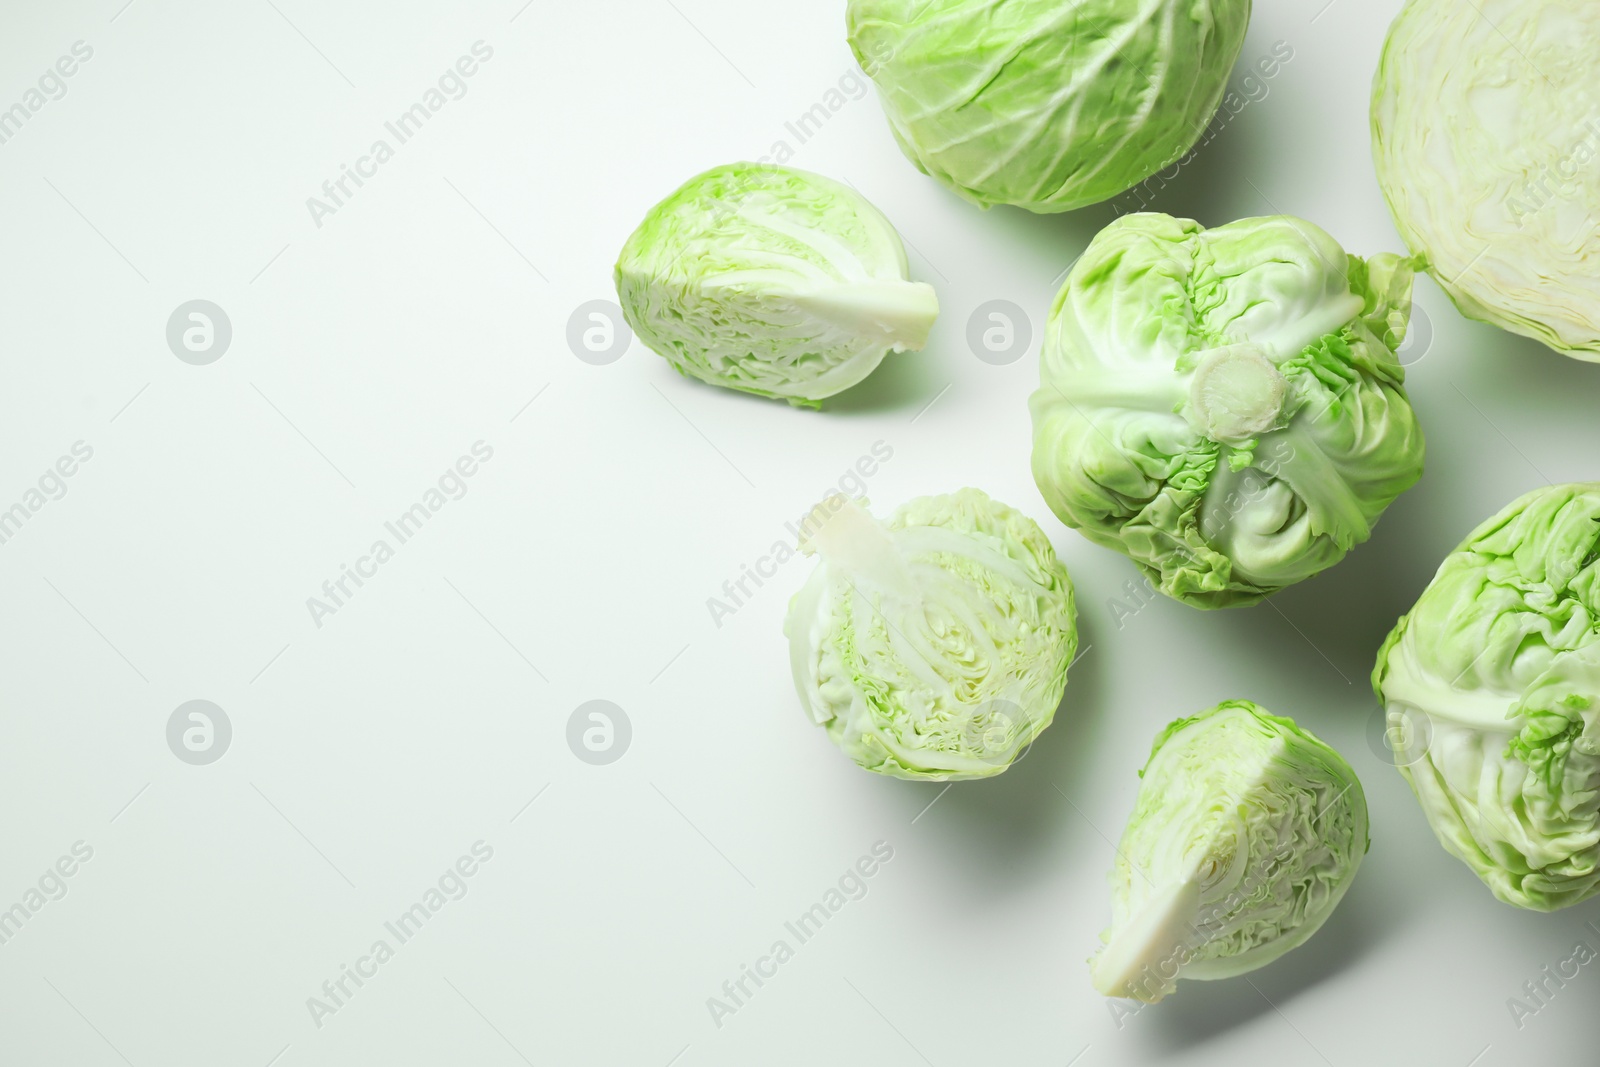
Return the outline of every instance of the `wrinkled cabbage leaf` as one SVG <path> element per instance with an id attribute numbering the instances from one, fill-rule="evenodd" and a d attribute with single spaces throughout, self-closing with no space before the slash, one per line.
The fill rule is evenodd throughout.
<path id="1" fill-rule="evenodd" d="M 1600 892 L 1600 482 L 1543 487 L 1518 499 L 1472 532 L 1445 561 L 1412 610 L 1399 620 L 1378 655 L 1372 681 L 1395 736 L 1416 738 L 1413 756 L 1399 764 L 1441 844 L 1474 871 L 1500 901 L 1547 912 L 1579 903 Z"/>
<path id="2" fill-rule="evenodd" d="M 1126 553 L 1164 594 L 1202 608 L 1247 605 L 1331 566 L 1370 535 L 1379 516 L 1422 472 L 1424 445 L 1394 349 L 1402 343 L 1409 315 L 1412 271 L 1409 261 L 1384 253 L 1366 260 L 1346 254 L 1328 233 L 1290 215 L 1247 219 L 1208 230 L 1193 221 L 1146 213 L 1123 216 L 1099 233 L 1071 270 L 1050 314 L 1041 359 L 1041 386 L 1032 396 L 1034 477 L 1054 513 L 1097 543 Z"/>

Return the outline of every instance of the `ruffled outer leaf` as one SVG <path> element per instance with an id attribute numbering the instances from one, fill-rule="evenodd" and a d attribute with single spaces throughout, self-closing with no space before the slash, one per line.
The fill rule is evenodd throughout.
<path id="1" fill-rule="evenodd" d="M 1033 472 L 1042 493 L 1056 515 L 1097 543 L 1126 553 L 1168 595 L 1203 608 L 1248 604 L 1331 566 L 1367 537 L 1383 509 L 1421 476 L 1424 446 L 1393 348 L 1402 342 L 1410 305 L 1410 262 L 1385 253 L 1366 261 L 1346 255 L 1328 234 L 1306 221 L 1286 216 L 1248 219 L 1209 230 L 1192 221 L 1150 213 L 1123 216 L 1099 233 L 1072 269 L 1052 308 L 1041 358 L 1041 385 L 1030 400 L 1034 429 Z M 1244 439 L 1217 432 L 1216 409 L 1230 425 L 1247 407 L 1269 403 L 1264 431 Z M 1252 375 L 1282 379 L 1277 392 L 1215 396 L 1217 389 L 1249 387 Z M 1198 376 L 1225 360 L 1238 372 L 1215 387 Z"/>

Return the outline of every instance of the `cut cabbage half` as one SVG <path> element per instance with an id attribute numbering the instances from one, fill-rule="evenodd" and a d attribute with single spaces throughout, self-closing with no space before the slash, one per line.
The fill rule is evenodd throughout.
<path id="1" fill-rule="evenodd" d="M 1376 170 L 1399 232 L 1465 315 L 1538 340 L 1576 359 L 1600 360 L 1600 40 L 1600 5 L 1590 0 L 1410 0 L 1391 28 L 1374 83 L 1371 120 Z"/>

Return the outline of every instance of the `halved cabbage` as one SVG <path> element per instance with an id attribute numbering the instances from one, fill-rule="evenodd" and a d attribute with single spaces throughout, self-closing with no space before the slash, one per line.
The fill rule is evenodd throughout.
<path id="1" fill-rule="evenodd" d="M 737 163 L 701 173 L 653 208 L 625 244 L 614 273 L 625 320 L 638 336 L 682 374 L 716 385 L 812 407 L 866 378 L 889 352 L 922 349 L 938 313 L 937 295 L 928 284 L 910 281 L 903 243 L 884 215 L 853 189 L 816 174 L 778 166 Z"/>
<path id="2" fill-rule="evenodd" d="M 1349 887 L 1370 844 L 1365 794 L 1353 770 L 1337 752 L 1286 717 L 1274 716 L 1248 701 L 1228 701 L 1195 716 L 1175 721 L 1156 738 L 1112 871 L 1113 921 L 1091 966 L 1092 983 L 1103 995 L 1155 1002 L 1175 991 L 1177 979 L 1221 979 L 1263 967 L 1307 940 L 1326 921 Z"/>
<path id="3" fill-rule="evenodd" d="M 860 767 L 909 780 L 952 781 L 993 776 L 1006 770 L 1054 718 L 1077 643 L 1072 584 L 1046 536 L 1031 519 L 972 488 L 914 500 L 900 507 L 886 524 L 878 521 L 863 506 L 836 494 L 819 504 L 805 523 L 802 549 L 821 558 L 814 572 L 791 602 L 785 624 L 795 685 L 808 714 Z"/>
<path id="4" fill-rule="evenodd" d="M 1600 115 L 1595 108 L 1600 89 L 1600 5 L 1588 0 L 1410 0 L 1391 27 L 1374 83 L 1371 117 L 1375 166 L 1398 230 L 1464 315 L 1541 341 L 1571 357 L 1600 361 Z"/>

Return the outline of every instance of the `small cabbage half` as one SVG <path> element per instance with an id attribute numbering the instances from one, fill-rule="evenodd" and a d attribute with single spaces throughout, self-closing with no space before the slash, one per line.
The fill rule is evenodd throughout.
<path id="1" fill-rule="evenodd" d="M 1386 709 L 1391 746 L 1437 837 L 1448 851 L 1467 864 L 1502 902 L 1544 912 L 1577 904 L 1600 892 L 1600 482 L 1545 487 L 1523 496 L 1472 532 L 1443 564 L 1412 610 L 1401 618 L 1378 654 L 1372 683 Z"/>
<path id="2" fill-rule="evenodd" d="M 938 313 L 937 297 L 929 284 L 908 281 L 908 262 L 899 235 L 879 211 L 853 189 L 821 176 L 778 166 L 736 164 L 701 173 L 653 208 L 625 244 L 614 273 L 623 314 L 634 332 L 681 373 L 711 384 L 811 406 L 864 380 L 889 352 L 922 349 Z"/>
<path id="3" fill-rule="evenodd" d="M 1033 520 L 971 488 L 953 494 L 918 498 L 901 507 L 883 524 L 860 505 L 837 494 L 820 503 L 805 523 L 801 548 L 821 560 L 791 603 L 785 624 L 795 684 L 805 710 L 854 761 L 866 769 L 908 780 L 949 781 L 990 777 L 1006 770 L 1054 718 L 1077 643 L 1072 584 L 1048 540 Z"/>
<path id="4" fill-rule="evenodd" d="M 1380 513 L 1422 474 L 1424 441 L 1403 386 L 1404 372 L 1395 354 L 1408 322 L 1412 274 L 1409 262 L 1387 253 L 1365 260 L 1347 255 L 1329 235 L 1311 223 L 1289 216 L 1246 219 L 1209 230 L 1192 221 L 1151 213 L 1123 216 L 1098 234 L 1072 269 L 1051 310 L 1041 358 L 1041 387 L 1032 395 L 1034 476 L 1047 502 L 1064 523 L 1129 556 L 1166 595 L 1203 608 L 1248 604 L 1327 568 L 1368 537 Z"/>
<path id="5" fill-rule="evenodd" d="M 1540 341 L 1572 357 L 1600 361 L 1600 66 L 1600 5 L 1591 0 L 1409 0 L 1390 30 L 1374 84 L 1371 117 L 1375 166 L 1398 230 L 1464 314 Z"/>
<path id="6" fill-rule="evenodd" d="M 892 128 L 904 152 L 920 169 L 980 206 L 1011 204 L 1041 213 L 1066 211 L 1111 198 L 1179 159 L 1198 140 L 1217 108 L 1250 22 L 1249 0 L 852 0 L 846 13 L 850 42 L 859 63 L 875 82 Z"/>
<path id="7" fill-rule="evenodd" d="M 1175 990 L 1177 979 L 1218 979 L 1236 976 L 1264 966 L 1306 941 L 1328 918 L 1352 882 L 1369 845 L 1366 799 L 1356 774 L 1338 753 L 1288 718 L 1275 716 L 1247 701 L 1228 701 L 1196 716 L 1175 721 L 1157 737 L 1112 872 L 1113 921 L 1091 966 L 1092 983 L 1104 995 L 1156 1002 Z"/>

